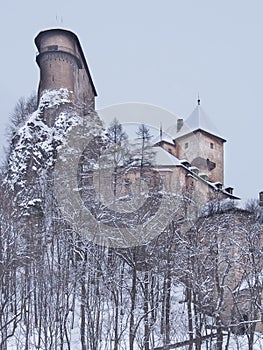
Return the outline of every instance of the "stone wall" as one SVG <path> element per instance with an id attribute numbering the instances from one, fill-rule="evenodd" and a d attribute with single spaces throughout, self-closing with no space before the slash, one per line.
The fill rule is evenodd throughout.
<path id="1" fill-rule="evenodd" d="M 206 174 L 211 182 L 219 182 L 224 183 L 224 149 L 223 147 L 224 143 L 221 139 L 203 131 L 197 131 L 184 136 L 176 140 L 177 156 L 180 159 L 185 159 L 189 161 L 191 165 L 199 168 L 200 172 Z"/>

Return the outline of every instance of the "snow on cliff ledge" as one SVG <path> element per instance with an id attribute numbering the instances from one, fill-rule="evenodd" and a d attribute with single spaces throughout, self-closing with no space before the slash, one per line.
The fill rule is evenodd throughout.
<path id="1" fill-rule="evenodd" d="M 57 90 L 49 90 L 44 92 L 40 100 L 38 108 L 28 119 L 24 125 L 19 129 L 13 137 L 8 163 L 8 173 L 6 179 L 13 189 L 15 185 L 23 187 L 25 186 L 30 177 L 34 176 L 34 173 L 40 175 L 39 172 L 49 168 L 53 166 L 57 147 L 61 145 L 71 127 L 76 125 L 81 122 L 81 118 L 77 113 L 72 106 L 72 102 L 70 98 L 71 92 L 66 89 L 61 89 Z M 48 126 L 44 118 L 44 111 L 54 109 L 54 125 Z M 63 105 L 65 108 L 56 111 L 56 109 Z"/>

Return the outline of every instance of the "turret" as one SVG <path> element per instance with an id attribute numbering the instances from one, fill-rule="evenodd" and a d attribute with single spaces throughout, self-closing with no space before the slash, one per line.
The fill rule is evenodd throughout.
<path id="1" fill-rule="evenodd" d="M 64 88 L 72 91 L 72 100 L 82 110 L 84 115 L 87 109 L 95 109 L 95 96 L 97 96 L 96 90 L 92 80 L 86 60 L 79 41 L 77 37 L 74 33 L 67 30 L 59 29 L 51 29 L 40 32 L 35 39 L 35 43 L 38 49 L 38 54 L 36 60 L 40 70 L 40 78 L 38 90 L 38 99 L 39 99 L 44 90 Z"/>
<path id="2" fill-rule="evenodd" d="M 174 141 L 176 143 L 177 153 L 177 157 L 180 159 L 187 159 L 191 165 L 197 167 L 204 176 L 210 181 L 220 184 L 224 184 L 224 144 L 226 140 L 222 138 L 211 122 L 209 117 L 206 114 L 200 104 L 200 99 L 198 98 L 196 107 L 190 116 L 186 120 L 184 123 L 182 119 L 177 120 L 177 132 Z"/>

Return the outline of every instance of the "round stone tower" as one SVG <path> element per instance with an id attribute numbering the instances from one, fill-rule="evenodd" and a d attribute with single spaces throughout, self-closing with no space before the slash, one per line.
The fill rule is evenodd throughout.
<path id="1" fill-rule="evenodd" d="M 38 99 L 44 90 L 65 88 L 73 92 L 72 96 L 73 102 L 77 104 L 84 110 L 90 108 L 95 108 L 95 97 L 97 94 L 89 71 L 88 66 L 79 41 L 76 35 L 72 32 L 62 29 L 51 29 L 40 32 L 35 39 L 35 43 L 38 49 L 38 54 L 36 60 L 40 70 L 40 78 L 38 90 Z"/>

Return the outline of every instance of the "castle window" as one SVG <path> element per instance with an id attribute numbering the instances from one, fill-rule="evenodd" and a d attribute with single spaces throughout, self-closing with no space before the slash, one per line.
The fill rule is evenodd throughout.
<path id="1" fill-rule="evenodd" d="M 210 148 L 213 149 L 214 149 L 214 143 L 210 143 Z"/>
<path id="2" fill-rule="evenodd" d="M 189 145 L 188 146 L 188 142 L 186 142 L 185 145 L 185 149 L 187 149 Z"/>
<path id="3" fill-rule="evenodd" d="M 48 51 L 57 51 L 58 49 L 58 45 L 52 45 L 48 46 Z"/>

